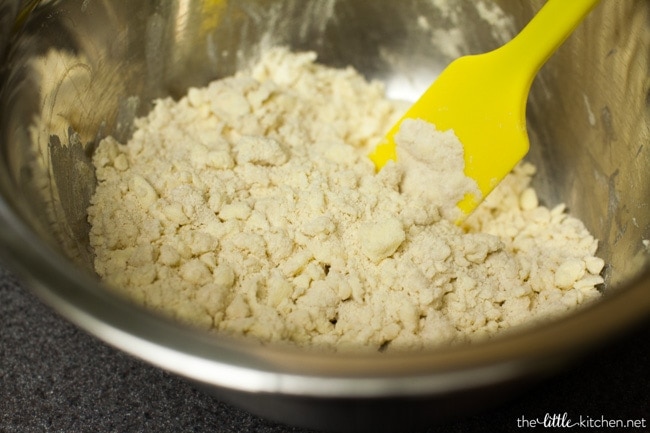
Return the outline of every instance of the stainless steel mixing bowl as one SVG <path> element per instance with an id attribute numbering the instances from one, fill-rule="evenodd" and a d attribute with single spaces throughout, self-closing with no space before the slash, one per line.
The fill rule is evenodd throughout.
<path id="1" fill-rule="evenodd" d="M 3 259 L 47 302 L 74 323 L 116 347 L 197 383 L 202 387 L 263 416 L 306 426 L 348 431 L 403 429 L 486 406 L 541 378 L 647 316 L 650 311 L 650 264 L 647 241 L 650 237 L 650 160 L 649 99 L 650 3 L 646 0 L 604 0 L 541 72 L 533 86 L 528 109 L 532 144 L 529 159 L 539 167 L 536 187 L 547 205 L 563 202 L 601 240 L 599 253 L 606 261 L 604 296 L 600 301 L 565 318 L 485 342 L 416 353 L 352 354 L 311 353 L 273 345 L 260 346 L 235 339 L 208 337 L 133 306 L 104 288 L 93 271 L 86 210 L 95 182 L 90 156 L 101 137 L 111 134 L 124 141 L 130 135 L 133 117 L 147 113 L 155 96 L 180 96 L 190 86 L 198 86 L 247 66 L 266 46 L 281 45 L 317 51 L 321 62 L 335 66 L 352 65 L 368 77 L 383 80 L 394 97 L 411 97 L 420 93 L 454 55 L 485 51 L 503 43 L 530 18 L 541 3 L 515 0 L 488 1 L 380 0 L 188 0 L 148 1 L 70 0 L 34 1 L 0 0 L 0 237 Z"/>

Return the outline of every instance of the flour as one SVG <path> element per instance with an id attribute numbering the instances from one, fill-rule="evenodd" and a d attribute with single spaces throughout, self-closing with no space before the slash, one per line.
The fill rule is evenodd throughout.
<path id="1" fill-rule="evenodd" d="M 438 207 L 443 217 L 453 222 L 461 217 L 461 213 L 457 206 L 467 193 L 477 197 L 483 196 L 474 180 L 464 175 L 464 153 L 462 145 L 452 130 L 443 132 L 437 131 L 434 125 L 422 120 L 405 119 L 401 125 L 395 139 L 399 147 L 398 154 L 399 163 L 403 168 L 403 175 L 400 185 L 401 191 L 406 195 Z"/>
<path id="2" fill-rule="evenodd" d="M 315 54 L 272 49 L 251 70 L 214 82 L 202 89 L 191 89 L 182 100 L 160 99 L 149 115 L 136 121 L 137 129 L 126 146 L 109 137 L 102 141 L 93 157 L 99 184 L 88 211 L 97 272 L 109 285 L 140 304 L 204 329 L 268 341 L 281 341 L 311 347 L 399 350 L 476 340 L 521 325 L 568 312 L 580 304 L 597 297 L 603 261 L 594 256 L 598 244 L 579 221 L 567 215 L 562 206 L 551 209 L 539 206 L 536 194 L 528 185 L 535 169 L 529 163 L 518 166 L 461 228 L 452 222 L 456 198 L 476 186 L 462 175 L 462 149 L 452 133 L 435 133 L 440 146 L 419 141 L 431 126 L 416 121 L 404 126 L 397 138 L 398 158 L 376 173 L 367 155 L 391 125 L 400 118 L 404 107 L 385 99 L 382 84 L 366 81 L 352 69 L 330 69 L 315 63 Z M 417 164 L 433 162 L 443 172 L 426 174 Z"/>

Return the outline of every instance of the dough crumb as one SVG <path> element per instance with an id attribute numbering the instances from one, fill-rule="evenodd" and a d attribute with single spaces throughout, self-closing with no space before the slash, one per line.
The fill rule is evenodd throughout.
<path id="1" fill-rule="evenodd" d="M 564 314 L 599 296 L 604 261 L 596 256 L 597 242 L 580 221 L 566 214 L 564 206 L 542 207 L 529 183 L 536 170 L 529 162 L 518 165 L 461 227 L 454 224 L 455 202 L 477 186 L 464 176 L 462 147 L 452 132 L 437 132 L 433 126 L 421 121 L 405 122 L 397 137 L 398 159 L 377 173 L 366 155 L 403 113 L 403 105 L 385 98 L 383 84 L 368 81 L 351 68 L 333 69 L 316 63 L 315 53 L 293 53 L 280 47 L 267 52 L 253 68 L 189 91 L 181 100 L 160 99 L 148 115 L 137 120 L 137 130 L 126 145 L 106 137 L 93 154 L 98 183 L 88 211 L 96 271 L 109 285 L 136 302 L 203 329 L 271 342 L 289 342 L 299 346 L 346 350 L 413 350 L 492 337 L 512 328 Z"/>

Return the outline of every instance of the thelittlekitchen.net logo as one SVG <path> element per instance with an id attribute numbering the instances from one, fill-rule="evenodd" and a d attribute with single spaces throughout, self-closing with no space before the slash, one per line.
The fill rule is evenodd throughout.
<path id="1" fill-rule="evenodd" d="M 596 428 L 600 429 L 613 428 L 646 428 L 646 418 L 636 419 L 609 419 L 603 416 L 595 418 L 588 416 L 580 416 L 576 418 L 570 418 L 567 413 L 557 414 L 551 414 L 547 413 L 543 418 L 527 418 L 524 416 L 517 418 L 517 428 L 533 428 L 537 427 L 548 428 Z"/>

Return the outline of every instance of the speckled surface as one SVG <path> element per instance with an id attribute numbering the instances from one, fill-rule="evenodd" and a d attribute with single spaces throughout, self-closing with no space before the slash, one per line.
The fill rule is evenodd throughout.
<path id="1" fill-rule="evenodd" d="M 301 433 L 305 430 L 268 421 L 229 405 L 196 389 L 184 380 L 143 363 L 106 345 L 73 326 L 39 301 L 0 262 L 0 433 L 52 432 L 220 432 Z M 562 374 L 535 387 L 526 394 L 492 411 L 431 428 L 427 431 L 458 432 L 507 432 L 521 431 L 518 419 L 544 418 L 546 414 L 567 414 L 573 421 L 580 416 L 596 419 L 644 419 L 646 428 L 635 431 L 649 431 L 650 413 L 650 322 L 619 340 L 609 344 Z M 603 431 L 592 427 L 586 430 Z"/>

